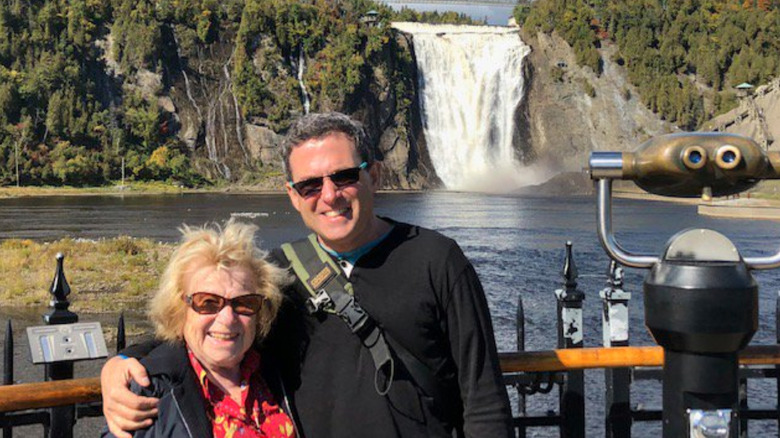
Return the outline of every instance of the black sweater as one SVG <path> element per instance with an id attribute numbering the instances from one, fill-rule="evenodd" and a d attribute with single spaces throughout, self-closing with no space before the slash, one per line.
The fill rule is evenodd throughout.
<path id="1" fill-rule="evenodd" d="M 374 386 L 374 366 L 369 352 L 339 318 L 331 314 L 309 316 L 301 308 L 302 301 L 309 297 L 306 289 L 298 282 L 287 292 L 290 298 L 266 343 L 283 362 L 282 369 L 303 437 L 450 437 L 457 422 L 462 421 L 465 435 L 471 437 L 496 437 L 511 436 L 511 414 L 499 367 L 491 322 L 484 293 L 475 271 L 455 242 L 434 231 L 397 222 L 394 229 L 381 243 L 358 260 L 350 275 L 356 300 L 391 337 L 428 366 L 445 386 L 454 388 L 453 396 L 461 399 L 462 412 L 446 412 L 442 405 L 425 396 L 402 372 L 398 374 L 387 397 L 378 396 Z M 283 266 L 288 263 L 282 252 L 277 250 L 272 254 Z"/>

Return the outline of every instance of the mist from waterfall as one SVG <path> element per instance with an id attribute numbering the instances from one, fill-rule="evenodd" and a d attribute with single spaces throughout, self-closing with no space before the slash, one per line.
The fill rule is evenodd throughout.
<path id="1" fill-rule="evenodd" d="M 505 191 L 539 181 L 532 170 L 523 166 L 518 160 L 513 138 L 516 127 L 515 113 L 524 95 L 523 61 L 531 50 L 520 38 L 518 29 L 510 27 L 438 25 L 398 22 L 392 26 L 412 36 L 418 71 L 419 92 L 423 126 L 428 150 L 437 174 L 449 190 Z"/>

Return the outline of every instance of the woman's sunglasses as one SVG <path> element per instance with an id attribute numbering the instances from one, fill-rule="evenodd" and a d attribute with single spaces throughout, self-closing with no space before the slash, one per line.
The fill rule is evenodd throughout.
<path id="1" fill-rule="evenodd" d="M 235 313 L 247 316 L 252 316 L 258 313 L 262 306 L 265 299 L 262 295 L 256 294 L 252 294 L 244 295 L 229 299 L 215 294 L 204 292 L 197 292 L 184 298 L 186 303 L 197 313 L 207 315 L 216 314 L 222 310 L 226 305 L 230 305 Z"/>
<path id="2" fill-rule="evenodd" d="M 360 177 L 360 171 L 364 169 L 368 166 L 367 162 L 363 162 L 359 166 L 338 171 L 326 176 L 311 178 L 297 182 L 289 182 L 290 187 L 296 190 L 300 196 L 304 198 L 315 195 L 321 192 L 325 178 L 329 178 L 336 187 L 340 188 L 357 183 Z"/>

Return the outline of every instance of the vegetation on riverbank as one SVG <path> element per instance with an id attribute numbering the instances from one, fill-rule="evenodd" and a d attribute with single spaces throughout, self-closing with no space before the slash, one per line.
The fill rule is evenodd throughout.
<path id="1" fill-rule="evenodd" d="M 162 181 L 133 181 L 122 185 L 118 183 L 103 186 L 85 187 L 63 186 L 0 186 L 0 199 L 37 196 L 75 196 L 98 195 L 147 195 L 170 194 L 199 193 L 284 193 L 282 180 L 278 178 L 273 178 L 257 184 L 233 184 L 223 183 L 193 188 Z"/>
<path id="2" fill-rule="evenodd" d="M 80 313 L 115 311 L 132 308 L 143 309 L 149 296 L 156 288 L 159 277 L 175 245 L 156 242 L 149 239 L 138 239 L 122 236 L 116 238 L 95 240 L 64 239 L 48 243 L 37 242 L 30 240 L 10 239 L 0 242 L 0 294 L 0 306 L 37 306 L 47 304 L 52 298 L 49 292 L 56 267 L 56 253 L 65 254 L 64 269 L 67 280 L 71 288 L 71 310 Z"/>

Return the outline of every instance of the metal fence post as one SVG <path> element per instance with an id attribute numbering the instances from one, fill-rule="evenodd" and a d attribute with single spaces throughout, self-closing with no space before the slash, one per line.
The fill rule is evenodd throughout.
<path id="1" fill-rule="evenodd" d="M 775 365 L 775 369 L 777 374 L 776 380 L 777 392 L 777 413 L 778 427 L 780 430 L 780 365 Z M 780 345 L 780 290 L 776 301 L 776 311 L 775 315 L 776 321 L 776 342 Z"/>
<path id="2" fill-rule="evenodd" d="M 3 360 L 4 365 L 3 372 L 3 385 L 9 385 L 13 384 L 13 376 L 14 372 L 13 367 L 13 348 L 14 350 L 12 323 L 10 319 L 8 319 L 6 327 Z M 13 428 L 9 425 L 3 426 L 3 438 L 12 438 L 13 432 Z M 5 415 L 4 413 L 0 413 L 0 419 L 4 419 Z"/>
<path id="3" fill-rule="evenodd" d="M 572 254 L 572 243 L 567 241 L 563 272 L 565 282 L 563 288 L 554 291 L 557 299 L 558 333 L 558 348 L 583 348 L 583 329 L 582 306 L 585 294 L 578 290 L 576 279 L 578 275 Z M 564 382 L 559 389 L 559 407 L 561 419 L 560 435 L 562 438 L 579 437 L 585 437 L 584 394 L 584 371 L 568 371 Z"/>
<path id="4" fill-rule="evenodd" d="M 623 291 L 623 270 L 615 261 L 611 261 L 608 274 L 607 287 L 599 291 L 603 302 L 602 312 L 603 330 L 603 346 L 608 347 L 620 347 L 629 345 L 629 319 L 628 304 L 632 294 Z M 629 368 L 605 368 L 605 436 L 609 438 L 630 437 L 632 422 L 630 406 L 630 383 L 631 377 Z"/>
<path id="5" fill-rule="evenodd" d="M 517 351 L 525 351 L 525 346 L 524 314 L 524 310 L 522 296 L 518 295 L 518 299 L 516 313 L 516 347 Z M 517 392 L 518 396 L 518 417 L 522 419 L 526 416 L 526 394 L 518 388 Z M 524 424 L 519 424 L 517 427 L 517 438 L 526 438 L 526 428 Z"/>
<path id="6" fill-rule="evenodd" d="M 65 277 L 63 267 L 64 255 L 58 253 L 56 257 L 57 263 L 56 271 L 49 291 L 53 296 L 50 306 L 51 310 L 43 316 L 45 323 L 50 325 L 74 323 L 78 321 L 78 315 L 68 310 L 70 303 L 67 298 L 70 293 L 70 288 Z M 75 405 L 50 408 L 50 427 L 46 433 L 49 438 L 72 438 L 75 421 Z M 45 365 L 45 381 L 72 379 L 74 367 L 72 362 L 56 362 Z"/>

